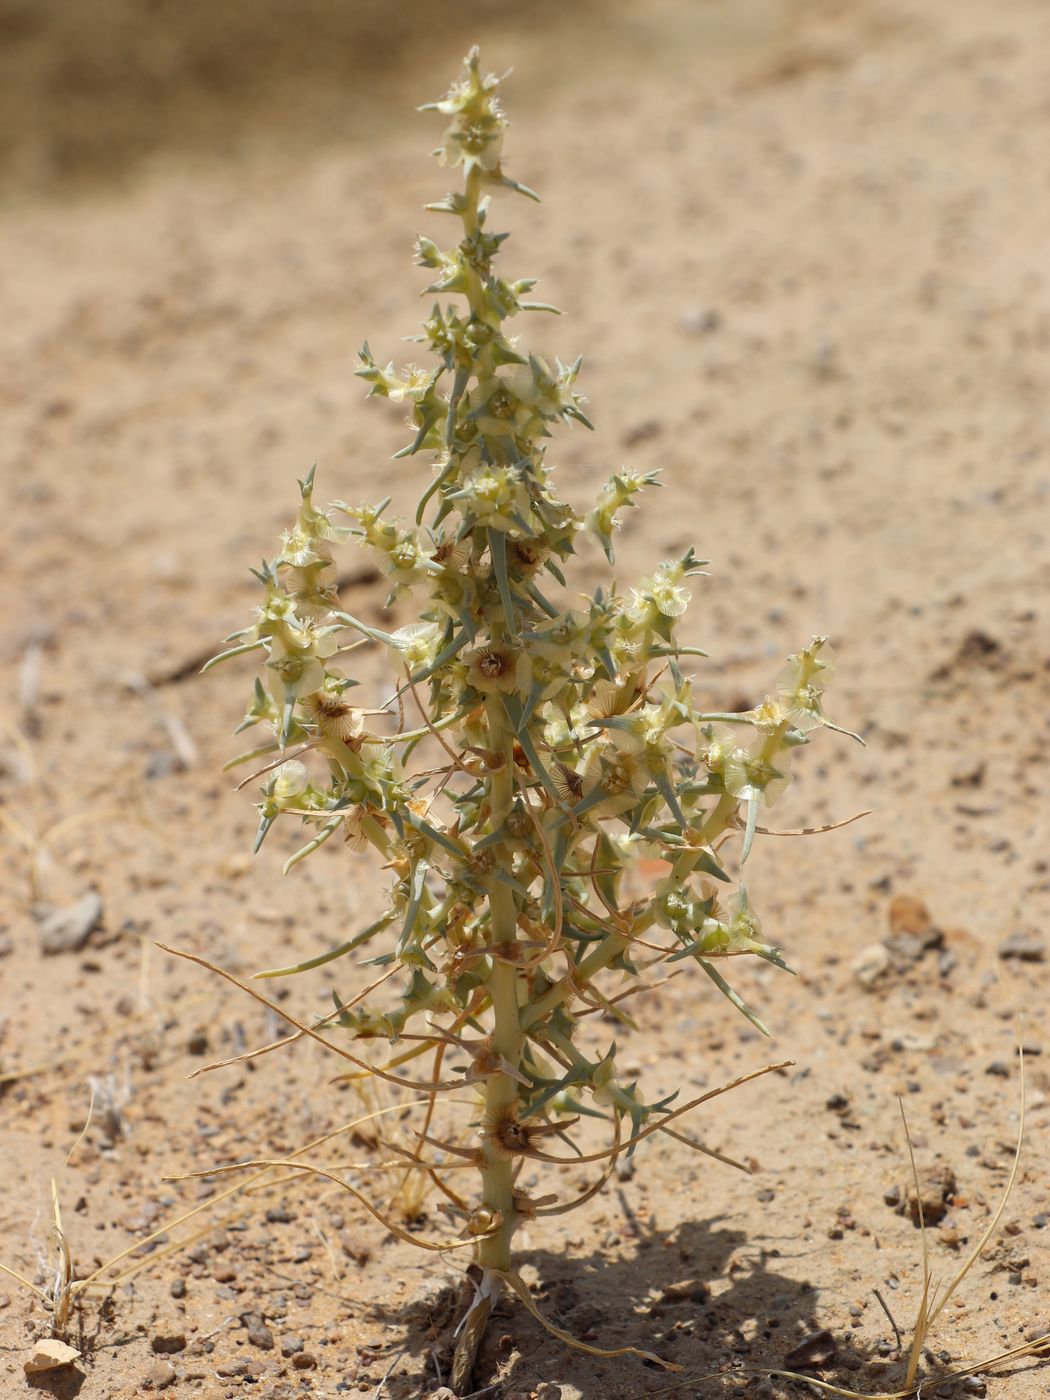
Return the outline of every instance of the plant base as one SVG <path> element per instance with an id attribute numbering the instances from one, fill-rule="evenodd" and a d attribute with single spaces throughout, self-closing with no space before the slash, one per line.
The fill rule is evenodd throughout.
<path id="1" fill-rule="evenodd" d="M 479 1349 L 487 1328 L 493 1306 L 500 1293 L 502 1282 L 498 1274 L 490 1270 L 481 1271 L 472 1265 L 469 1277 L 473 1298 L 459 1326 L 450 1377 L 450 1387 L 457 1396 L 469 1394 L 472 1387 L 473 1374 Z"/>

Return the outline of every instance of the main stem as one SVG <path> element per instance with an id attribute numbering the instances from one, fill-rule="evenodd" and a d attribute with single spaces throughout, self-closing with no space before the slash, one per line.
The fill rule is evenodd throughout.
<path id="1" fill-rule="evenodd" d="M 517 1223 L 514 1202 L 514 1158 L 502 1151 L 494 1130 L 514 1116 L 518 1092 L 517 1081 L 503 1070 L 487 1077 L 485 1086 L 484 1119 L 486 1131 L 482 1141 L 482 1201 L 498 1222 L 496 1229 L 478 1241 L 476 1260 L 482 1271 L 480 1284 L 462 1322 L 450 1375 L 452 1390 L 459 1395 L 470 1389 L 475 1359 L 495 1300 L 501 1288 L 501 1277 L 511 1267 L 511 1241 Z M 492 1047 L 509 1068 L 518 1069 L 523 1039 L 518 999 L 518 972 L 511 947 L 516 941 L 517 918 L 512 888 L 493 877 L 488 896 L 492 943 L 497 952 L 492 955 L 488 985 L 494 1017 Z M 487 702 L 490 748 L 504 760 L 489 779 L 490 821 L 494 831 L 506 822 L 513 803 L 513 738 L 501 700 L 494 696 Z M 500 843 L 494 851 L 496 869 L 503 868 L 509 854 Z M 508 956 L 498 956 L 501 948 Z"/>
<path id="2" fill-rule="evenodd" d="M 492 1130 L 513 1117 L 518 1095 L 517 1081 L 504 1071 L 491 1074 L 486 1080 L 484 1116 L 488 1132 L 483 1143 L 482 1192 L 484 1205 L 502 1217 L 500 1227 L 479 1242 L 478 1263 L 484 1268 L 504 1272 L 511 1266 L 510 1243 L 516 1224 L 513 1187 L 514 1160 L 502 1150 Z M 517 1071 L 523 1040 L 518 999 L 518 972 L 511 947 L 516 941 L 516 911 L 512 888 L 494 877 L 488 896 L 493 947 L 506 949 L 508 956 L 493 955 L 488 985 L 494 1014 L 493 1049 L 509 1067 Z M 504 764 L 493 773 L 490 781 L 491 825 L 497 831 L 511 812 L 513 797 L 513 739 L 500 698 L 494 697 L 487 702 L 491 749 L 503 756 Z M 494 852 L 497 869 L 501 867 L 506 853 L 498 845 Z"/>
<path id="3" fill-rule="evenodd" d="M 483 1271 L 480 1286 L 462 1324 L 449 1380 L 456 1394 L 469 1390 L 476 1356 L 503 1275 L 511 1266 L 511 1241 L 517 1223 L 514 1202 L 514 1159 L 503 1152 L 492 1130 L 514 1117 L 518 1093 L 517 1080 L 503 1071 L 488 1076 L 485 1086 L 484 1120 L 487 1131 L 482 1143 L 482 1201 L 500 1223 L 478 1243 L 476 1261 Z M 518 1000 L 518 973 L 512 945 L 516 943 L 517 914 L 511 887 L 493 877 L 488 896 L 491 944 L 497 951 L 492 957 L 488 986 L 493 1012 L 492 1048 L 511 1069 L 518 1069 L 523 1041 Z M 492 696 L 486 704 L 490 748 L 502 757 L 502 765 L 494 770 L 489 781 L 490 821 L 494 832 L 504 824 L 513 806 L 513 735 L 500 697 Z M 466 182 L 462 215 L 465 235 L 469 239 L 478 232 L 481 177 L 478 167 L 471 167 Z M 473 319 L 487 321 L 482 286 L 476 270 L 470 269 L 466 293 Z M 483 348 L 472 369 L 478 381 L 491 368 Z M 495 869 L 506 868 L 510 855 L 501 844 L 494 847 Z M 498 956 L 502 947 L 509 956 Z"/>

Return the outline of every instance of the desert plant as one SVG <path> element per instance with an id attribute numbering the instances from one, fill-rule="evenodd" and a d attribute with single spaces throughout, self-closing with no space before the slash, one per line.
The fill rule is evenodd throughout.
<path id="1" fill-rule="evenodd" d="M 617 1001 L 646 987 L 649 968 L 690 959 L 759 1029 L 766 1029 L 722 975 L 729 959 L 750 953 L 782 967 L 740 882 L 734 885 L 719 851 L 737 835 L 746 861 L 764 809 L 787 784 L 795 751 L 828 721 L 821 706 L 831 655 L 822 637 L 790 656 L 771 695 L 747 713 L 707 713 L 697 707 L 682 659 L 705 655 L 676 632 L 703 564 L 690 548 L 622 592 L 612 580 L 587 595 L 568 594 L 563 568 L 586 536 L 599 543 L 610 563 L 621 514 L 657 476 L 624 468 L 613 474 L 586 515 L 559 498 L 545 446 L 557 424 L 589 424 L 576 383 L 581 363 L 551 365 L 508 333 L 513 318 L 555 308 L 529 299 L 534 280 L 505 281 L 493 264 L 507 235 L 490 228 L 490 197 L 506 191 L 537 197 L 504 173 L 498 79 L 483 73 L 475 49 L 447 97 L 426 107 L 449 120 L 437 156 L 463 175 L 463 187 L 427 208 L 462 225 L 448 251 L 424 236 L 415 247 L 437 300 L 417 337 L 430 366 L 380 364 L 365 345 L 358 373 L 376 395 L 408 408 L 412 438 L 396 458 L 425 454 L 433 465 L 411 524 L 387 517 L 386 504 L 316 506 L 313 470 L 300 483 L 301 505 L 275 556 L 256 572 L 265 593 L 255 621 L 209 664 L 255 653 L 263 665 L 242 728 L 261 725 L 271 736 L 235 761 L 264 761 L 257 849 L 279 818 L 298 818 L 313 832 L 286 872 L 339 832 L 352 852 L 372 847 L 393 875 L 384 913 L 368 927 L 288 973 L 366 951 L 384 980 L 400 977 L 401 998 L 383 1006 L 338 1004 L 333 1016 L 354 1039 L 405 1042 L 407 1049 L 374 1073 L 426 1096 L 426 1118 L 414 1157 L 461 1212 L 465 1235 L 480 1271 L 461 1350 L 460 1379 L 503 1281 L 533 1306 L 512 1262 L 512 1238 L 521 1220 L 567 1211 L 599 1190 L 619 1155 L 659 1131 L 686 1141 L 674 1122 L 722 1089 L 672 1107 L 673 1096 L 652 1100 L 617 1071 L 615 1047 L 592 1059 L 577 1044 L 581 1017 L 596 1011 L 623 1018 Z M 372 552 L 390 582 L 389 606 L 412 592 L 415 621 L 386 632 L 340 609 L 332 547 L 351 536 Z M 604 1164 L 595 1184 L 574 1202 L 530 1197 L 517 1183 L 524 1162 Z M 354 701 L 346 654 L 366 644 L 382 649 L 395 668 L 394 694 L 368 709 Z M 466 1083 L 476 1086 L 470 1141 L 450 1143 L 429 1132 L 434 1100 Z M 611 1141 L 603 1151 L 556 1152 L 582 1113 L 609 1120 Z M 450 1156 L 480 1177 L 475 1201 L 444 1180 Z M 432 1079 L 406 1079 L 391 1068 L 433 1050 Z M 666 862 L 650 887 L 624 879 L 641 858 Z M 434 765 L 412 774 L 406 760 L 421 744 Z"/>

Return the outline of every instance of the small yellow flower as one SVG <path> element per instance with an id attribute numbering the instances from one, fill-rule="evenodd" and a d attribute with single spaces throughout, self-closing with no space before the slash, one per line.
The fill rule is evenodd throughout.
<path id="1" fill-rule="evenodd" d="M 781 752 L 772 757 L 765 752 L 765 740 L 754 752 L 738 748 L 729 755 L 724 764 L 724 778 L 726 790 L 736 797 L 747 800 L 757 799 L 771 806 L 788 785 L 790 777 L 786 752 Z"/>
<path id="2" fill-rule="evenodd" d="M 681 569 L 678 565 L 663 563 L 649 579 L 643 581 L 642 590 L 647 593 L 662 616 L 675 619 L 685 613 L 692 596 L 691 591 L 682 581 Z"/>
<path id="3" fill-rule="evenodd" d="M 305 792 L 309 782 L 309 777 L 305 765 L 296 760 L 288 760 L 273 771 L 267 784 L 267 794 L 277 805 L 291 805 L 295 799 Z"/>
<path id="4" fill-rule="evenodd" d="M 723 773 L 727 763 L 740 748 L 740 743 L 736 732 L 727 725 L 719 724 L 704 729 L 703 734 L 703 741 L 698 750 L 712 773 Z"/>
<path id="5" fill-rule="evenodd" d="M 406 665 L 412 671 L 425 668 L 431 664 L 440 651 L 442 639 L 441 627 L 434 623 L 420 622 L 406 625 L 392 634 L 392 641 L 397 653 L 396 658 L 399 664 Z"/>
<path id="6" fill-rule="evenodd" d="M 823 689 L 834 672 L 834 653 L 824 637 L 815 637 L 808 647 L 790 656 L 777 678 L 776 685 L 778 700 L 790 715 L 792 724 L 805 731 L 811 729 L 826 722 L 822 706 Z"/>
<path id="7" fill-rule="evenodd" d="M 392 402 L 401 402 L 406 399 L 415 400 L 422 396 L 430 385 L 431 374 L 414 365 L 409 365 L 403 369 L 401 378 L 388 390 L 388 396 Z"/>

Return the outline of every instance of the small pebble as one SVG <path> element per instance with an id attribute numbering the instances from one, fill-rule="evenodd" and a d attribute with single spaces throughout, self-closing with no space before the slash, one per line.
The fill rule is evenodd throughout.
<path id="1" fill-rule="evenodd" d="M 101 921 L 103 912 L 102 900 L 97 892 L 92 891 L 71 906 L 49 912 L 42 919 L 39 930 L 39 940 L 42 953 L 48 955 L 79 951 L 86 943 L 91 933 Z"/>
<path id="2" fill-rule="evenodd" d="M 1046 957 L 1047 942 L 1035 933 L 1024 930 L 1017 930 L 1012 933 L 999 945 L 998 954 L 1001 959 L 1010 959 L 1027 962 L 1043 962 Z"/>
<path id="3" fill-rule="evenodd" d="M 185 1280 L 181 1278 L 177 1278 L 172 1281 L 169 1291 L 171 1296 L 176 1299 L 180 1299 L 185 1297 L 187 1292 L 187 1286 Z"/>
<path id="4" fill-rule="evenodd" d="M 852 974 L 858 983 L 866 989 L 871 989 L 890 968 L 891 962 L 889 951 L 882 943 L 873 943 L 862 948 L 851 965 Z"/>
<path id="5" fill-rule="evenodd" d="M 666 1300 L 674 1302 L 680 1301 L 704 1302 L 709 1296 L 709 1287 L 702 1279 L 692 1278 L 672 1283 L 666 1286 L 663 1291 L 662 1297 Z"/>
<path id="6" fill-rule="evenodd" d="M 899 894 L 891 900 L 888 913 L 888 921 L 892 934 L 902 934 L 921 935 L 931 928 L 932 920 L 926 903 L 913 895 Z"/>
<path id="7" fill-rule="evenodd" d="M 271 1350 L 274 1346 L 274 1338 L 269 1328 L 260 1320 L 251 1324 L 247 1328 L 247 1338 L 252 1345 L 261 1349 Z"/>
<path id="8" fill-rule="evenodd" d="M 837 1343 L 831 1332 L 826 1329 L 821 1329 L 806 1336 L 784 1356 L 784 1364 L 789 1369 L 818 1369 L 826 1366 L 835 1358 L 837 1351 Z"/>
<path id="9" fill-rule="evenodd" d="M 150 1339 L 152 1350 L 159 1354 L 168 1354 L 180 1352 L 185 1349 L 187 1342 L 185 1332 L 173 1325 L 168 1325 L 156 1329 Z"/>
<path id="10" fill-rule="evenodd" d="M 909 1186 L 907 1193 L 907 1204 L 912 1223 L 919 1225 L 921 1201 L 921 1218 L 926 1225 L 937 1224 L 944 1218 L 947 1210 L 947 1202 L 956 1192 L 956 1180 L 954 1172 L 950 1165 L 942 1161 L 938 1161 L 920 1173 L 918 1194 L 913 1181 Z"/>
<path id="11" fill-rule="evenodd" d="M 1010 1071 L 1009 1067 L 1005 1062 L 999 1061 L 994 1061 L 986 1067 L 985 1073 L 990 1076 L 1006 1078 L 1010 1078 Z"/>
<path id="12" fill-rule="evenodd" d="M 292 1357 L 292 1367 L 298 1370 L 311 1370 L 316 1368 L 318 1364 L 317 1358 L 311 1353 L 303 1351 L 296 1354 Z"/>
<path id="13" fill-rule="evenodd" d="M 173 1384 L 177 1378 L 175 1368 L 169 1361 L 161 1360 L 154 1363 L 147 1372 L 143 1380 L 144 1387 L 156 1390 L 161 1390 Z"/>
<path id="14" fill-rule="evenodd" d="M 722 323 L 722 316 L 715 308 L 695 307 L 684 308 L 679 314 L 678 323 L 680 328 L 689 335 L 704 335 L 711 334 L 719 329 Z"/>

